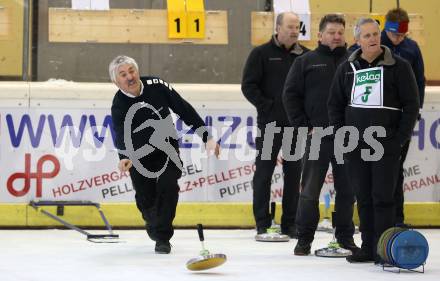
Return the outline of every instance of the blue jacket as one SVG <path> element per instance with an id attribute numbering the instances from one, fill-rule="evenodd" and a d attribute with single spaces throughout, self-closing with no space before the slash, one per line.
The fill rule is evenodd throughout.
<path id="1" fill-rule="evenodd" d="M 419 47 L 417 43 L 413 40 L 407 37 L 398 45 L 396 46 L 391 42 L 387 35 L 385 31 L 382 31 L 381 36 L 381 44 L 387 46 L 395 54 L 407 60 L 410 64 L 414 73 L 419 91 L 420 102 L 420 106 L 422 109 L 424 100 L 425 88 L 424 65 L 423 58 Z"/>

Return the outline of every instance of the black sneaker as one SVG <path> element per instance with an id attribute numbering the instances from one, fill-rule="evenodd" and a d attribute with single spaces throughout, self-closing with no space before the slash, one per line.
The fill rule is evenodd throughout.
<path id="1" fill-rule="evenodd" d="M 257 235 L 263 234 L 267 233 L 267 227 L 257 227 Z"/>
<path id="2" fill-rule="evenodd" d="M 287 235 L 291 238 L 294 239 L 298 239 L 297 231 L 295 226 L 290 226 L 286 228 L 281 227 L 283 228 L 281 228 L 281 233 Z"/>
<path id="3" fill-rule="evenodd" d="M 311 243 L 304 242 L 302 241 L 298 241 L 294 249 L 294 255 L 301 256 L 306 256 L 310 254 L 311 248 Z"/>
<path id="4" fill-rule="evenodd" d="M 387 262 L 386 262 L 381 258 L 377 255 L 374 262 L 374 265 L 379 266 L 385 268 L 387 268 L 394 267 L 394 266 Z"/>
<path id="5" fill-rule="evenodd" d="M 160 240 L 156 242 L 155 248 L 155 252 L 158 254 L 169 254 L 171 250 L 171 243 L 170 245 L 169 241 L 160 241 Z"/>
<path id="6" fill-rule="evenodd" d="M 337 241 L 340 247 L 344 248 L 345 249 L 349 250 L 354 254 L 360 250 L 361 249 L 357 246 L 356 245 L 352 237 L 347 239 L 342 239 Z"/>
<path id="7" fill-rule="evenodd" d="M 346 260 L 351 263 L 370 263 L 375 262 L 375 258 L 371 251 L 364 249 L 366 248 L 362 248 L 355 253 L 347 257 Z"/>

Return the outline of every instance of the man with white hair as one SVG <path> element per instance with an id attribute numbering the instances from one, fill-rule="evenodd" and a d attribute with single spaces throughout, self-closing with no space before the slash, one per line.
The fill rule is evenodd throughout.
<path id="1" fill-rule="evenodd" d="M 155 253 L 168 254 L 171 250 L 170 240 L 174 232 L 172 224 L 174 219 L 178 200 L 179 188 L 177 181 L 182 176 L 182 164 L 180 159 L 177 135 L 170 113 L 170 109 L 174 112 L 201 137 L 206 146 L 208 154 L 212 152 L 217 156 L 219 155 L 219 146 L 209 134 L 204 122 L 191 105 L 182 98 L 168 83 L 157 77 L 140 77 L 137 63 L 134 59 L 126 56 L 116 56 L 109 65 L 109 74 L 113 83 L 119 88 L 114 97 L 111 111 L 114 130 L 116 134 L 115 143 L 119 153 L 120 162 L 118 166 L 121 171 L 129 171 L 135 192 L 136 205 L 146 223 L 146 229 L 149 237 L 156 242 Z"/>
<path id="2" fill-rule="evenodd" d="M 381 44 L 386 46 L 395 54 L 407 60 L 410 64 L 414 73 L 418 87 L 419 92 L 420 110 L 423 106 L 425 89 L 424 64 L 423 56 L 420 49 L 416 41 L 408 37 L 409 25 L 410 18 L 406 10 L 399 7 L 389 10 L 386 15 L 386 20 L 384 29 L 381 33 Z M 395 197 L 396 201 L 396 224 L 404 224 L 404 194 L 403 190 L 404 174 L 404 165 L 410 145 L 410 141 L 408 141 L 402 148 L 401 152 L 399 177 L 398 178 Z M 352 51 L 356 50 L 359 46 L 355 44 L 349 48 Z M 422 115 L 419 114 L 419 120 Z"/>
<path id="3" fill-rule="evenodd" d="M 344 156 L 345 164 L 348 170 L 349 178 L 356 194 L 362 241 L 361 250 L 348 257 L 347 261 L 354 263 L 363 262 L 381 262 L 376 253 L 378 239 L 385 230 L 395 225 L 395 201 L 394 197 L 399 168 L 399 160 L 402 146 L 410 139 L 419 111 L 419 100 L 417 84 L 411 67 L 407 61 L 395 55 L 386 47 L 381 45 L 380 30 L 376 20 L 369 18 L 360 18 L 355 27 L 355 38 L 360 48 L 351 54 L 347 61 L 340 65 L 333 80 L 328 101 L 328 107 L 330 123 L 336 130 L 344 126 L 354 126 L 359 132 L 360 140 L 356 148 Z M 377 134 L 375 138 L 379 141 L 383 148 L 383 155 L 378 159 L 371 159 L 372 149 L 364 140 L 364 133 L 372 126 L 382 129 L 386 136 Z"/>

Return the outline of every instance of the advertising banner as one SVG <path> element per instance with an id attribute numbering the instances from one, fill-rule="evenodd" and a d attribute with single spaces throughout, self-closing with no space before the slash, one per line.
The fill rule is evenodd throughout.
<path id="1" fill-rule="evenodd" d="M 134 193 L 129 174 L 118 172 L 117 165 L 119 160 L 114 142 L 115 136 L 109 109 L 0 108 L 0 203 L 21 203 L 33 200 L 87 200 L 99 202 L 134 202 Z M 180 181 L 180 202 L 252 202 L 252 179 L 254 171 L 256 124 L 255 112 L 250 109 L 237 110 L 227 108 L 221 109 L 197 109 L 211 129 L 213 135 L 220 144 L 222 149 L 220 160 L 213 156 L 207 157 L 201 139 L 180 120 L 174 120 L 179 135 L 180 152 L 183 163 L 183 175 Z M 405 179 L 404 190 L 407 201 L 425 202 L 440 201 L 440 112 L 426 111 L 415 127 L 404 171 Z M 282 161 L 279 157 L 272 179 L 272 201 L 281 201 L 283 186 Z M 329 194 L 334 200 L 333 179 L 330 168 L 321 195 Z"/>

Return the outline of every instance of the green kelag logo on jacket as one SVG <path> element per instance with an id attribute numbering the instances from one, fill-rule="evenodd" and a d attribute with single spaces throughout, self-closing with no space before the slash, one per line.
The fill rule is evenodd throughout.
<path id="1" fill-rule="evenodd" d="M 378 108 L 382 108 L 383 106 L 382 86 L 383 82 L 383 67 L 378 67 L 370 68 L 366 69 L 356 70 L 353 64 L 351 64 L 354 74 L 351 97 L 351 107 Z"/>
<path id="2" fill-rule="evenodd" d="M 356 76 L 356 78 L 355 85 L 358 86 L 365 84 L 374 84 L 381 81 L 381 71 L 377 69 L 378 70 L 365 71 L 367 72 L 359 73 Z"/>
<path id="3" fill-rule="evenodd" d="M 367 86 L 366 85 L 365 90 L 364 94 L 361 97 L 362 102 L 367 103 L 368 101 L 368 96 L 371 94 L 372 86 Z"/>

